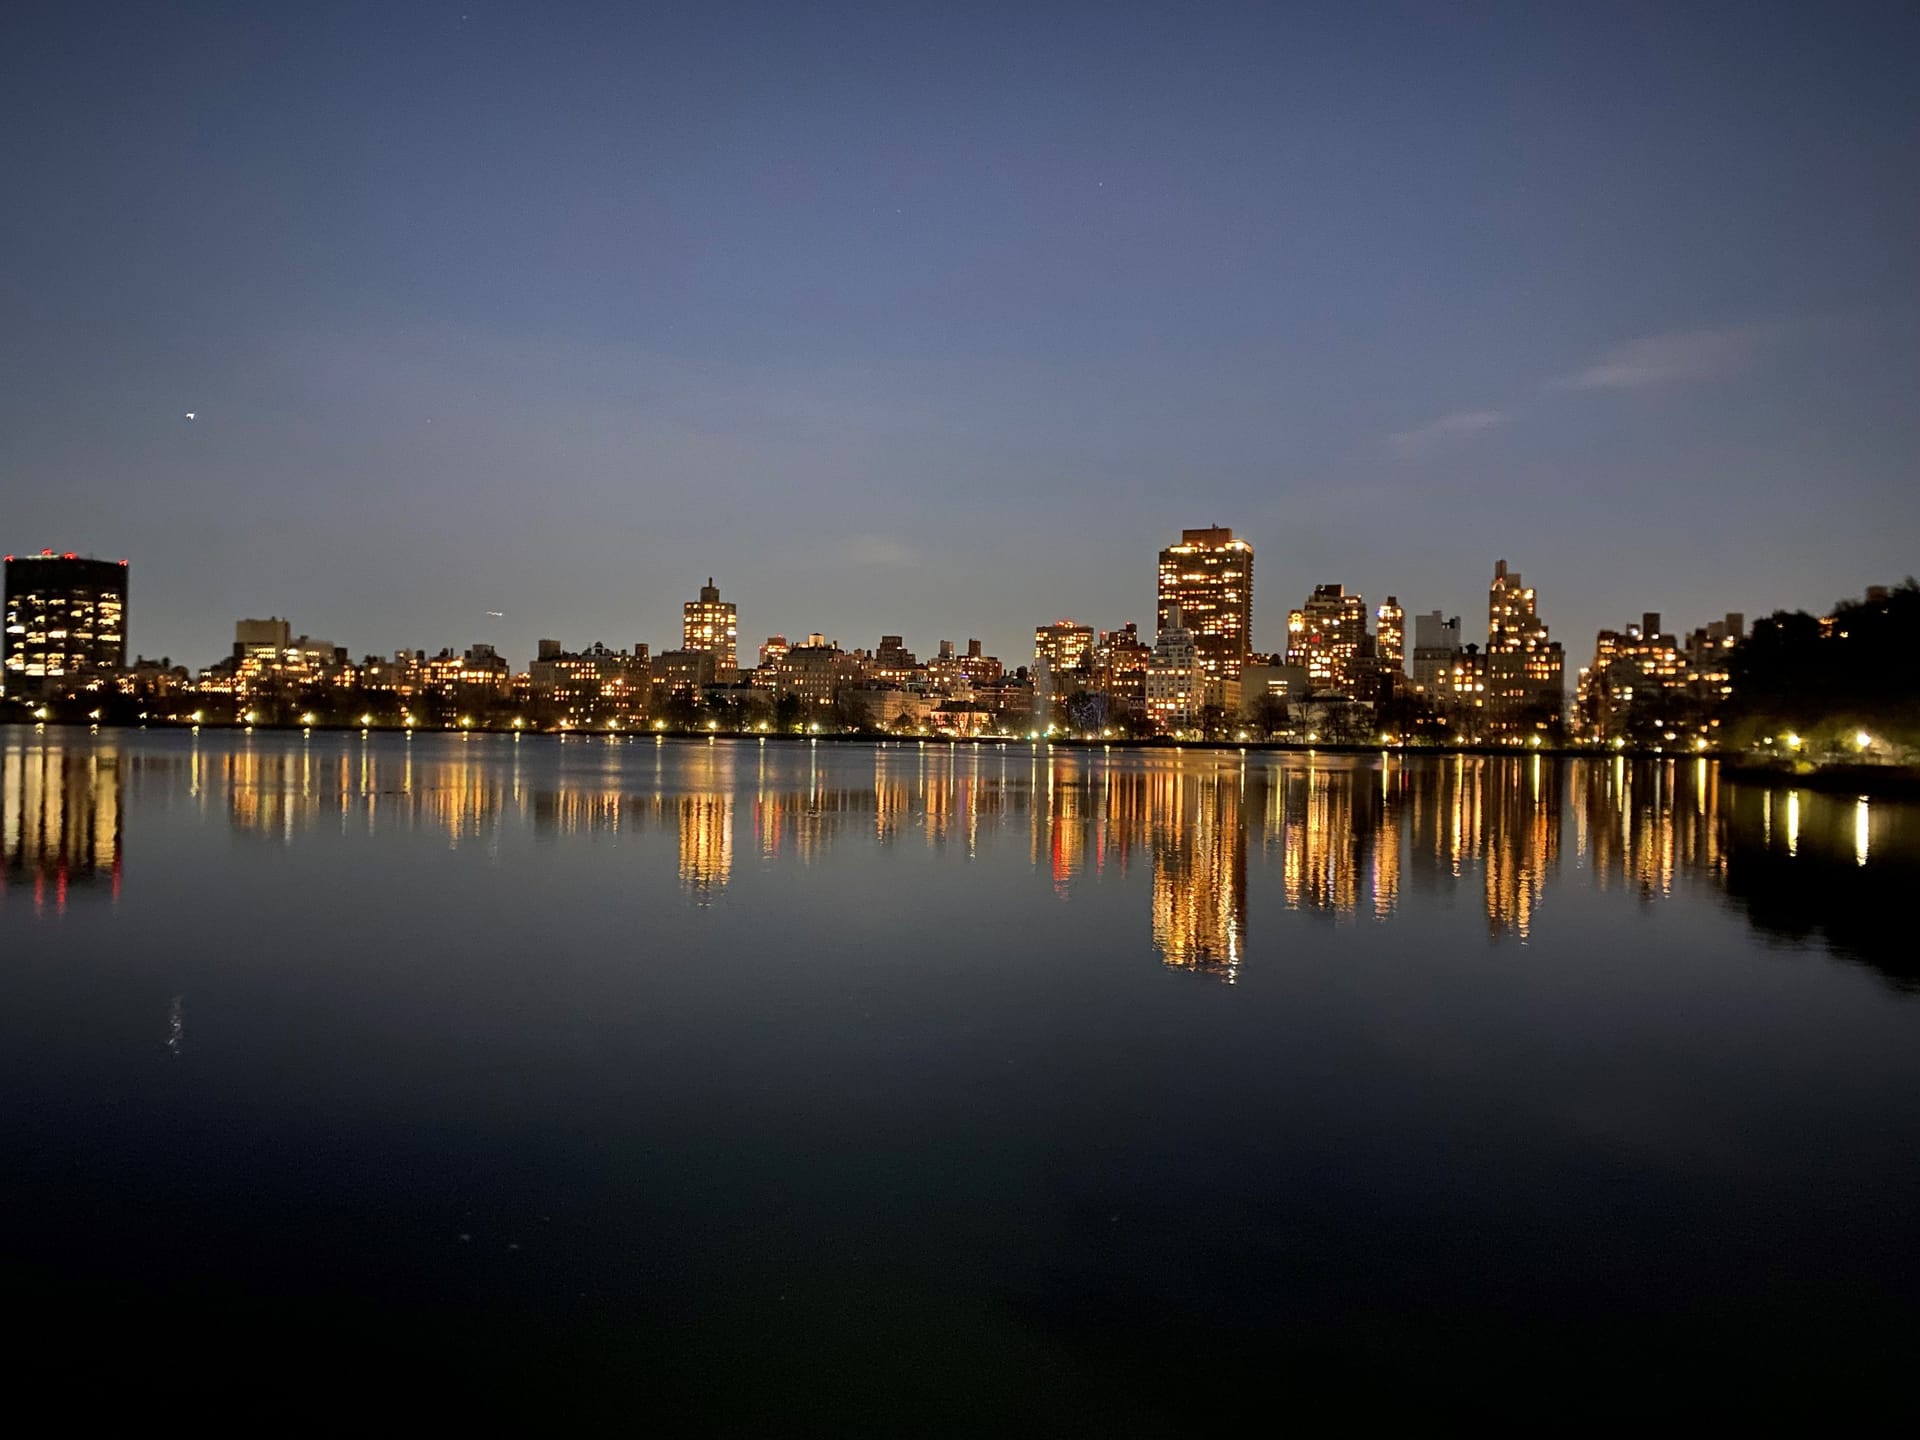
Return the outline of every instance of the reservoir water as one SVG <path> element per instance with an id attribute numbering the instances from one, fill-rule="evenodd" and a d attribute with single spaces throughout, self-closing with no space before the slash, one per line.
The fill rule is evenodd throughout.
<path id="1" fill-rule="evenodd" d="M 1363 756 L 771 741 L 119 732 L 0 730 L 0 1272 L 23 1330 L 14 1371 L 102 1398 L 267 1395 L 527 1408 L 554 1419 L 699 1429 L 1192 1431 L 1216 1417 L 1546 1417 L 1909 1412 L 1920 1285 L 1920 960 L 1914 936 L 1920 817 L 1913 806 L 1723 782 L 1711 761 Z"/>

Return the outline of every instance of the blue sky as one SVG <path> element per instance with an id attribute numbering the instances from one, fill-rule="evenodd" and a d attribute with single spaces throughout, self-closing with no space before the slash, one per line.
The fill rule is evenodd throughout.
<path id="1" fill-rule="evenodd" d="M 1185 525 L 1231 524 L 1257 546 L 1255 645 L 1278 646 L 1287 609 L 1323 580 L 1482 621 L 1486 577 L 1502 555 L 1536 584 L 1553 631 L 1583 661 L 1595 630 L 1659 608 L 1673 625 L 1831 600 L 1920 568 L 1920 12 L 1910 5 L 336 5 L 45 6 L 17 12 L 0 53 L 0 137 L 10 200 L 0 218 L 0 549 L 67 548 L 133 560 L 135 648 L 202 664 L 225 652 L 235 617 L 273 612 L 360 652 L 492 641 L 523 662 L 535 640 L 675 643 L 679 607 L 711 573 L 741 608 L 743 639 L 822 628 L 849 645 L 980 636 L 1009 660 L 1026 659 L 1036 621 L 1152 622 L 1154 553 Z"/>

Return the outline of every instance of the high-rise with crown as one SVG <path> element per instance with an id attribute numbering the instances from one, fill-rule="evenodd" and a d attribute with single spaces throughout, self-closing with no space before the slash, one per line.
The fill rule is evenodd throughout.
<path id="1" fill-rule="evenodd" d="M 1487 721 L 1491 734 L 1510 735 L 1557 726 L 1564 712 L 1564 657 L 1561 645 L 1550 640 L 1548 628 L 1537 612 L 1536 594 L 1503 559 L 1497 562 L 1490 586 L 1485 686 Z"/>
<path id="2" fill-rule="evenodd" d="M 720 683 L 733 683 L 738 678 L 737 627 L 736 605 L 722 600 L 711 576 L 697 600 L 686 602 L 683 607 L 683 651 L 710 654 L 714 657 L 715 678 Z"/>
<path id="3" fill-rule="evenodd" d="M 1236 537 L 1229 527 L 1183 529 L 1181 543 L 1162 550 L 1159 556 L 1157 630 L 1184 629 L 1191 633 L 1202 671 L 1209 682 L 1239 681 L 1250 649 L 1254 550 L 1250 544 Z"/>

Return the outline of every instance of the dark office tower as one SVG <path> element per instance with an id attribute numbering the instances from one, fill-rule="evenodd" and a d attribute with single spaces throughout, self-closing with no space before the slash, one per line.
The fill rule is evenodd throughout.
<path id="1" fill-rule="evenodd" d="M 5 557 L 4 643 L 4 691 L 10 695 L 30 695 L 83 690 L 96 681 L 106 681 L 126 666 L 128 567 L 125 561 L 104 561 L 46 550 L 31 556 Z"/>
<path id="2" fill-rule="evenodd" d="M 1183 530 L 1182 542 L 1159 552 L 1157 629 L 1168 630 L 1173 612 L 1178 611 L 1184 628 L 1192 633 L 1203 674 L 1210 681 L 1239 680 L 1250 648 L 1253 547 L 1225 526 Z"/>

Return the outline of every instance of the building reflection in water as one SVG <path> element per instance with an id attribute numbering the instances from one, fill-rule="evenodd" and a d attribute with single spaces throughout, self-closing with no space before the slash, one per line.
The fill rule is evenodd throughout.
<path id="1" fill-rule="evenodd" d="M 1243 961 L 1247 939 L 1247 838 L 1241 805 L 1245 774 L 1219 771 L 1191 773 L 1181 768 L 1148 774 L 1148 838 L 1153 859 L 1152 930 L 1155 945 L 1165 964 L 1212 973 L 1232 983 Z"/>
<path id="2" fill-rule="evenodd" d="M 195 773 L 199 784 L 216 783 L 224 790 L 230 820 L 235 831 L 289 845 L 324 819 L 345 828 L 357 823 L 370 833 L 382 828 L 434 832 L 455 849 L 493 834 L 510 807 L 521 799 L 517 765 L 502 765 L 486 753 L 486 744 L 421 742 L 392 747 L 373 745 L 354 736 L 307 740 L 294 749 L 275 738 L 239 741 L 231 748 L 215 750 L 204 763 L 195 747 Z M 433 755 L 416 755 L 432 746 Z"/>
<path id="3" fill-rule="evenodd" d="M 122 875 L 123 758 L 114 744 L 68 745 L 59 737 L 23 734 L 9 738 L 0 752 L 0 902 L 25 889 L 36 912 L 63 913 L 76 887 L 118 898 Z"/>
<path id="4" fill-rule="evenodd" d="M 1026 845 L 1028 863 L 1061 902 L 1150 865 L 1143 927 L 1165 965 L 1234 980 L 1250 962 L 1251 914 L 1263 903 L 1335 924 L 1392 921 L 1409 897 L 1473 897 L 1493 941 L 1539 937 L 1567 864 L 1590 886 L 1655 906 L 1687 886 L 1732 904 L 1767 933 L 1793 942 L 1818 937 L 1905 985 L 1920 971 L 1904 942 L 1906 900 L 1920 876 L 1920 807 L 1722 782 L 1708 760 L 1451 756 L 1425 758 L 1101 751 L 1016 745 L 892 744 L 866 752 L 845 747 L 610 740 L 512 743 L 501 739 L 238 736 L 180 745 L 17 729 L 0 745 L 0 901 L 30 890 L 37 910 L 58 914 L 73 896 L 120 893 L 127 795 L 224 813 L 234 833 L 289 846 L 324 829 L 346 836 L 417 830 L 451 847 L 494 847 L 509 828 L 543 839 L 652 830 L 675 836 L 680 888 L 695 904 L 710 904 L 736 882 L 736 820 L 752 827 L 739 841 L 760 866 L 817 864 L 837 845 L 892 847 L 906 841 L 973 859 L 1000 837 Z M 1277 948 L 1285 927 L 1265 931 Z"/>

